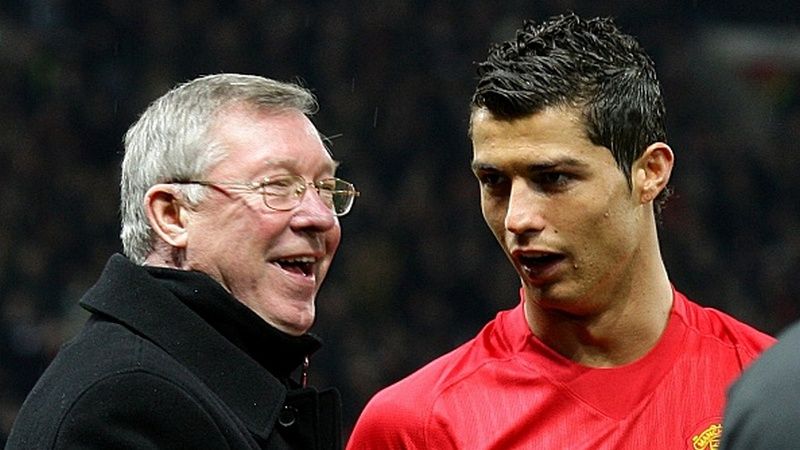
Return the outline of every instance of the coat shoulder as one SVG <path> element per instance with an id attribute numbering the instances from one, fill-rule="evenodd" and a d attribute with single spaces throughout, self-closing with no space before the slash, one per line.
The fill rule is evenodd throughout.
<path id="1" fill-rule="evenodd" d="M 82 332 L 64 346 L 32 390 L 18 414 L 7 448 L 62 448 L 72 442 L 95 442 L 99 448 L 139 448 L 136 442 L 160 442 L 159 447 L 172 448 L 176 434 L 189 439 L 202 439 L 186 447 L 188 441 L 180 440 L 182 448 L 225 448 L 224 442 L 214 440 L 214 436 L 220 436 L 214 419 L 207 411 L 218 408 L 215 398 L 196 377 L 154 344 L 119 324 L 91 319 Z M 175 433 L 177 428 L 197 431 L 193 433 Z"/>

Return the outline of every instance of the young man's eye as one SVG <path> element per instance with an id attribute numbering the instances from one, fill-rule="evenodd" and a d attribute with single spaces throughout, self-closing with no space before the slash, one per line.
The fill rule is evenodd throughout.
<path id="1" fill-rule="evenodd" d="M 562 172 L 544 172 L 537 175 L 535 181 L 545 189 L 550 190 L 560 189 L 566 187 L 574 178 L 569 174 Z"/>
<path id="2" fill-rule="evenodd" d="M 481 185 L 486 188 L 494 188 L 500 185 L 505 181 L 505 177 L 501 174 L 491 172 L 493 173 L 481 173 L 477 175 L 477 177 Z"/>
<path id="3" fill-rule="evenodd" d="M 553 172 L 551 173 L 546 173 L 542 175 L 543 181 L 553 184 L 560 184 L 569 180 L 566 174 L 557 172 Z"/>

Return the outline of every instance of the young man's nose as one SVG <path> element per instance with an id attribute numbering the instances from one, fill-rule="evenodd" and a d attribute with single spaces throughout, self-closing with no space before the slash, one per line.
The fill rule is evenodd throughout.
<path id="1" fill-rule="evenodd" d="M 517 180 L 512 183 L 511 191 L 509 197 L 505 220 L 505 228 L 509 231 L 515 234 L 522 234 L 541 231 L 545 227 L 544 212 L 544 200 L 541 194 L 535 191 L 529 183 L 524 180 Z"/>

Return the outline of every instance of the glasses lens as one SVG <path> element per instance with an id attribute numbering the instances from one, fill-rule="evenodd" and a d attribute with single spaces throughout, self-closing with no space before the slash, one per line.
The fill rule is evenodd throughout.
<path id="1" fill-rule="evenodd" d="M 298 205 L 305 191 L 306 187 L 305 180 L 299 176 L 286 174 L 270 177 L 262 185 L 262 192 L 264 199 L 266 205 L 271 208 L 284 211 L 292 209 Z"/>
<path id="2" fill-rule="evenodd" d="M 307 188 L 306 179 L 297 175 L 286 174 L 268 178 L 261 186 L 265 204 L 272 209 L 284 211 L 290 210 L 298 206 Z M 351 183 L 337 178 L 329 178 L 315 182 L 314 184 L 321 200 L 332 210 L 335 215 L 340 216 L 347 214 L 352 207 L 357 192 Z"/>
<path id="3" fill-rule="evenodd" d="M 326 183 L 325 190 L 329 190 L 328 196 L 330 196 L 332 209 L 337 216 L 341 216 L 347 214 L 350 210 L 353 204 L 356 193 L 354 186 L 349 182 L 336 178 L 326 180 L 322 183 Z M 320 190 L 322 190 L 323 186 L 320 186 Z"/>

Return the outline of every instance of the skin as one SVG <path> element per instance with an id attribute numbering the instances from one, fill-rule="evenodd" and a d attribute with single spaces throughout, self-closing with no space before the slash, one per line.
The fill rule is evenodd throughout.
<path id="1" fill-rule="evenodd" d="M 617 366 L 638 359 L 654 346 L 665 327 L 672 302 L 672 290 L 660 255 L 652 201 L 667 184 L 673 165 L 673 153 L 666 144 L 659 142 L 650 145 L 633 165 L 630 181 L 626 179 L 607 148 L 591 143 L 576 110 L 552 107 L 530 116 L 512 120 L 497 119 L 486 109 L 477 109 L 472 113 L 473 170 L 481 186 L 481 208 L 486 222 L 520 276 L 523 287 L 526 317 L 532 332 L 553 349 L 576 362 L 595 367 Z"/>
<path id="2" fill-rule="evenodd" d="M 241 302 L 274 327 L 295 336 L 307 332 L 314 320 L 316 295 L 328 270 L 341 238 L 341 231 L 338 219 L 312 188 L 307 190 L 299 206 L 289 211 L 276 211 L 266 207 L 259 193 L 222 186 L 208 188 L 206 197 L 195 206 L 188 205 L 174 185 L 162 184 L 150 188 L 145 200 L 149 220 L 158 237 L 154 251 L 147 260 L 147 264 L 204 272 L 216 280 Z M 277 112 L 238 106 L 222 112 L 211 130 L 212 138 L 227 150 L 227 157 L 211 169 L 204 179 L 213 181 L 238 182 L 259 181 L 265 177 L 285 173 L 301 174 L 308 182 L 333 176 L 336 165 L 321 141 L 319 134 L 307 117 L 298 111 Z M 313 258 L 313 263 L 302 268 L 285 262 L 291 258 Z"/>

